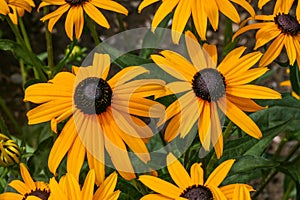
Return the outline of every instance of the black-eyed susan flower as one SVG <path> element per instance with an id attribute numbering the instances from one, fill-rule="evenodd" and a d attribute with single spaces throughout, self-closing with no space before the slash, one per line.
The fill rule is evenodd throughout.
<path id="1" fill-rule="evenodd" d="M 95 53 L 92 66 L 86 67 L 74 67 L 73 73 L 67 72 L 58 73 L 54 78 L 47 83 L 41 83 L 30 86 L 26 89 L 24 100 L 39 104 L 42 104 L 27 113 L 29 124 L 34 124 L 47 121 L 51 121 L 52 130 L 56 132 L 56 124 L 68 118 L 69 118 L 54 144 L 49 155 L 48 165 L 51 172 L 55 173 L 58 166 L 64 156 L 68 153 L 67 166 L 68 171 L 78 177 L 86 153 L 88 162 L 90 168 L 95 170 L 96 176 L 96 183 L 99 185 L 104 179 L 104 154 L 106 149 L 115 167 L 125 179 L 131 179 L 136 177 L 128 155 L 127 146 L 143 161 L 146 163 L 151 159 L 143 139 L 153 136 L 153 134 L 150 128 L 137 116 L 158 118 L 162 118 L 164 111 L 164 107 L 160 104 L 152 100 L 144 98 L 146 96 L 160 94 L 164 92 L 163 81 L 154 79 L 130 81 L 137 76 L 148 72 L 145 68 L 136 66 L 127 67 L 120 71 L 112 77 L 108 79 L 108 75 L 110 68 L 110 59 L 109 55 Z"/>
<path id="2" fill-rule="evenodd" d="M 117 200 L 120 194 L 120 190 L 114 191 L 117 181 L 117 173 L 115 172 L 108 176 L 104 181 L 94 193 L 95 175 L 94 170 L 90 170 L 86 177 L 82 188 L 73 174 L 69 173 L 60 178 L 59 184 L 55 179 L 51 177 L 49 185 L 51 191 L 50 200 L 63 200 L 61 199 L 68 200 L 101 200 L 99 199 L 108 200 Z"/>
<path id="3" fill-rule="evenodd" d="M 0 165 L 5 166 L 5 167 L 14 164 L 19 163 L 20 151 L 18 144 L 16 142 L 5 135 L 0 133 Z"/>
<path id="4" fill-rule="evenodd" d="M 118 3 L 114 1 L 110 0 L 44 0 L 39 6 L 39 8 L 46 6 L 53 5 L 60 6 L 56 10 L 52 12 L 41 18 L 42 22 L 49 20 L 48 30 L 52 32 L 53 27 L 56 23 L 62 16 L 63 14 L 67 12 L 67 16 L 65 22 L 65 30 L 68 37 L 73 41 L 73 31 L 75 28 L 75 35 L 78 40 L 82 33 L 83 28 L 84 24 L 84 15 L 85 13 L 94 21 L 102 27 L 109 28 L 110 26 L 106 18 L 97 8 L 99 8 L 127 15 L 128 13 L 127 9 Z"/>
<path id="5" fill-rule="evenodd" d="M 190 200 L 199 199 L 208 199 L 221 200 L 233 197 L 232 199 L 237 200 L 250 200 L 250 192 L 254 190 L 251 186 L 244 184 L 233 184 L 221 187 L 219 186 L 223 181 L 227 175 L 235 161 L 234 159 L 225 161 L 218 166 L 209 176 L 206 181 L 204 178 L 204 171 L 201 163 L 194 163 L 191 167 L 190 172 L 190 176 L 182 164 L 175 158 L 173 154 L 169 154 L 167 157 L 167 167 L 170 175 L 176 185 L 173 184 L 159 178 L 148 175 L 142 175 L 138 178 L 141 182 L 154 191 L 159 194 L 148 194 L 141 198 L 141 200 L 163 199 L 166 200 L 178 199 L 182 200 L 186 199 Z"/>
<path id="6" fill-rule="evenodd" d="M 27 12 L 31 12 L 33 6 L 34 8 L 35 6 L 35 4 L 33 0 L 24 0 L 20 1 L 10 1 L 13 2 L 17 2 L 17 4 L 14 3 L 14 4 L 8 6 L 11 8 L 11 12 L 8 14 L 10 18 L 14 24 L 18 24 L 18 17 L 23 17 L 26 9 Z"/>
<path id="7" fill-rule="evenodd" d="M 285 10 L 286 7 L 291 7 L 294 2 L 294 0 L 276 0 L 275 2 L 275 6 L 274 11 L 278 11 L 278 9 Z M 272 0 L 259 0 L 258 3 L 258 8 L 261 9 L 263 9 L 261 8 L 267 4 L 267 3 L 271 1 Z M 296 11 L 296 15 L 298 20 L 299 20 L 300 14 L 300 5 L 298 0 Z"/>
<path id="8" fill-rule="evenodd" d="M 0 0 L 0 14 L 7 15 L 8 15 L 14 24 L 18 24 L 18 16 L 21 17 L 24 15 L 24 11 L 31 12 L 33 6 L 34 7 L 36 6 L 32 0 L 17 0 L 19 1 L 13 0 Z"/>
<path id="9" fill-rule="evenodd" d="M 50 194 L 50 190 L 48 184 L 43 182 L 34 182 L 34 181 L 26 168 L 22 162 L 20 165 L 20 172 L 24 182 L 23 182 L 19 180 L 14 180 L 8 184 L 14 189 L 19 193 L 7 192 L 0 194 L 0 200 L 46 200 L 48 199 Z"/>
<path id="10" fill-rule="evenodd" d="M 174 43 L 178 43 L 181 35 L 191 15 L 196 29 L 198 33 L 202 40 L 206 40 L 207 20 L 209 21 L 215 31 L 218 29 L 219 21 L 219 11 L 225 15 L 235 23 L 240 23 L 240 18 L 238 13 L 234 6 L 233 6 L 230 0 L 206 0 L 202 1 L 196 0 L 163 0 L 161 4 L 156 12 L 152 21 L 153 31 L 165 17 L 175 9 L 173 18 L 172 23 L 172 36 Z M 252 7 L 246 0 L 236 0 L 231 1 L 241 6 L 249 12 L 251 16 L 255 15 L 254 9 Z M 143 0 L 141 4 L 139 5 L 138 10 L 140 12 L 146 7 L 160 0 Z"/>
<path id="11" fill-rule="evenodd" d="M 185 137 L 196 123 L 198 126 L 198 132 L 202 145 L 205 150 L 209 150 L 211 141 L 214 146 L 218 157 L 222 156 L 223 146 L 222 130 L 218 113 L 218 108 L 234 123 L 249 135 L 255 138 L 261 138 L 262 134 L 260 130 L 250 117 L 242 111 L 253 112 L 263 109 L 251 99 L 277 99 L 282 97 L 279 93 L 269 88 L 252 84 L 247 84 L 267 72 L 268 68 L 260 68 L 250 69 L 263 55 L 259 52 L 255 52 L 242 56 L 246 48 L 242 47 L 236 48 L 228 54 L 217 67 L 217 51 L 215 46 L 211 45 L 204 45 L 204 49 L 208 52 L 204 52 L 194 36 L 191 32 L 186 32 L 185 38 L 189 55 L 191 62 L 179 54 L 175 52 L 167 50 L 160 52 L 161 55 L 152 55 L 151 57 L 156 64 L 171 75 L 181 81 L 172 82 L 166 85 L 172 92 L 183 94 L 166 109 L 166 120 L 170 120 L 166 128 L 164 139 L 169 142 L 173 140 L 179 133 L 181 138 Z"/>
<path id="12" fill-rule="evenodd" d="M 299 21 L 293 16 L 289 14 L 292 4 L 283 6 L 279 6 L 275 7 L 273 15 L 258 15 L 253 18 L 259 22 L 250 24 L 240 29 L 234 34 L 233 39 L 234 39 L 239 35 L 245 32 L 250 30 L 259 29 L 256 34 L 255 50 L 271 42 L 259 63 L 259 66 L 264 66 L 268 65 L 274 61 L 278 57 L 282 51 L 284 46 L 289 60 L 289 64 L 293 65 L 295 61 L 300 62 L 300 46 L 299 42 L 300 40 L 300 36 L 299 32 L 300 28 Z"/>

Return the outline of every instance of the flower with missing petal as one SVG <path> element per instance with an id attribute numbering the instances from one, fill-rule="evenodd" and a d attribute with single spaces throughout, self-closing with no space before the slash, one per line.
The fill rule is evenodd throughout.
<path id="1" fill-rule="evenodd" d="M 227 175 L 231 168 L 235 160 L 229 160 L 225 161 L 218 166 L 209 176 L 206 181 L 204 178 L 204 171 L 201 163 L 194 163 L 191 167 L 190 172 L 190 176 L 184 167 L 171 153 L 167 157 L 167 167 L 170 175 L 176 185 L 173 184 L 159 178 L 148 175 L 143 175 L 139 177 L 139 180 L 148 187 L 159 194 L 148 194 L 141 198 L 141 200 L 150 200 L 154 199 L 169 200 L 186 200 L 184 199 L 193 200 L 197 199 L 206 200 L 223 200 L 227 199 L 238 200 L 250 200 L 250 192 L 254 190 L 251 186 L 244 184 L 232 184 L 220 187 L 219 185 L 221 184 Z"/>
<path id="2" fill-rule="evenodd" d="M 245 0 L 162 0 L 162 2 L 155 14 L 152 23 L 153 31 L 165 17 L 174 10 L 174 14 L 172 22 L 172 38 L 174 43 L 178 43 L 180 38 L 181 34 L 186 26 L 190 17 L 192 16 L 193 22 L 197 31 L 200 36 L 202 40 L 206 40 L 207 20 L 209 21 L 215 31 L 218 29 L 219 21 L 219 11 L 225 15 L 235 23 L 240 23 L 240 18 L 238 12 L 232 4 L 231 1 L 241 6 L 249 12 L 251 16 L 255 16 L 255 12 L 251 5 Z M 141 4 L 139 5 L 138 10 L 140 12 L 146 7 L 160 0 L 143 0 Z"/>
<path id="3" fill-rule="evenodd" d="M 34 182 L 34 181 L 26 168 L 22 162 L 20 165 L 20 172 L 24 182 L 23 182 L 19 180 L 14 180 L 8 184 L 12 187 L 19 193 L 7 192 L 0 194 L 0 200 L 48 200 L 50 194 L 50 190 L 49 185 L 43 182 Z"/>
<path id="4" fill-rule="evenodd" d="M 59 6 L 56 10 L 52 12 L 41 18 L 42 22 L 49 20 L 48 28 L 51 33 L 53 28 L 56 23 L 62 16 L 63 14 L 67 12 L 67 16 L 65 22 L 65 30 L 68 37 L 73 41 L 73 30 L 75 27 L 75 35 L 78 40 L 81 36 L 84 24 L 84 15 L 85 13 L 94 21 L 102 27 L 109 28 L 110 26 L 106 18 L 97 8 L 99 8 L 127 15 L 128 13 L 127 9 L 118 3 L 114 1 L 110 0 L 44 0 L 39 6 L 39 8 L 46 6 L 54 5 Z"/>
<path id="5" fill-rule="evenodd" d="M 281 54 L 283 47 L 285 47 L 289 62 L 290 65 L 293 65 L 296 60 L 300 64 L 300 32 L 300 25 L 298 20 L 288 12 L 291 10 L 292 3 L 285 6 L 276 6 L 272 15 L 258 15 L 253 18 L 259 22 L 257 22 L 246 26 L 238 30 L 233 36 L 233 40 L 238 36 L 243 33 L 250 30 L 259 29 L 256 34 L 256 41 L 254 49 L 255 50 L 271 42 L 259 63 L 259 66 L 266 66 L 270 64 Z"/>
<path id="6" fill-rule="evenodd" d="M 277 92 L 269 88 L 248 83 L 258 78 L 269 70 L 266 68 L 256 68 L 250 69 L 263 55 L 259 52 L 255 52 L 242 56 L 246 48 L 240 47 L 233 50 L 225 57 L 221 63 L 217 66 L 217 53 L 216 46 L 210 45 L 204 45 L 205 53 L 192 33 L 188 31 L 185 35 L 185 40 L 188 52 L 191 62 L 179 54 L 175 52 L 167 50 L 160 52 L 161 55 L 152 55 L 151 57 L 156 64 L 165 71 L 179 80 L 166 85 L 173 93 L 182 95 L 167 108 L 166 113 L 166 120 L 170 120 L 166 128 L 164 137 L 166 141 L 170 142 L 179 134 L 182 139 L 190 132 L 195 123 L 198 125 L 198 132 L 202 147 L 206 150 L 210 150 L 210 143 L 211 141 L 219 158 L 222 154 L 223 150 L 223 143 L 222 130 L 218 112 L 218 108 L 234 123 L 250 136 L 258 139 L 263 136 L 259 128 L 251 118 L 242 111 L 255 112 L 264 108 L 255 103 L 252 99 L 278 99 L 282 96 Z"/>
<path id="7" fill-rule="evenodd" d="M 67 72 L 60 72 L 51 80 L 47 83 L 40 83 L 29 86 L 25 91 L 25 101 L 29 101 L 40 105 L 26 113 L 30 124 L 35 124 L 48 121 L 51 121 L 52 131 L 57 132 L 56 128 L 58 123 L 68 119 L 63 129 L 57 138 L 51 150 L 48 161 L 48 165 L 51 172 L 55 174 L 58 167 L 63 158 L 67 153 L 67 171 L 73 173 L 77 179 L 86 154 L 88 162 L 90 168 L 95 170 L 97 186 L 104 180 L 105 148 L 108 153 L 114 166 L 125 179 L 131 179 L 135 178 L 134 170 L 131 163 L 128 153 L 127 148 L 131 149 L 143 162 L 147 163 L 151 159 L 143 139 L 153 136 L 152 130 L 138 116 L 145 117 L 162 118 L 164 113 L 164 106 L 152 100 L 145 98 L 151 95 L 160 95 L 164 90 L 164 81 L 155 79 L 131 80 L 138 76 L 148 72 L 145 68 L 137 66 L 126 67 L 111 77 L 109 76 L 110 66 L 110 58 L 108 54 L 101 54 L 95 53 L 92 65 L 87 67 L 73 67 L 73 73 Z"/>
<path id="8" fill-rule="evenodd" d="M 108 176 L 99 187 L 94 194 L 95 174 L 94 170 L 90 170 L 85 179 L 85 180 L 81 190 L 80 185 L 72 173 L 68 173 L 62 177 L 58 183 L 55 178 L 51 178 L 49 185 L 51 192 L 51 196 L 50 194 L 49 200 L 106 200 L 117 200 L 120 194 L 120 190 L 114 191 L 117 181 L 117 173 L 115 172 Z"/>

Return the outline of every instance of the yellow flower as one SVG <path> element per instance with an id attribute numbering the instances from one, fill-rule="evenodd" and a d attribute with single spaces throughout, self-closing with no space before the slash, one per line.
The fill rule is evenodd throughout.
<path id="1" fill-rule="evenodd" d="M 20 151 L 19 147 L 15 141 L 9 138 L 5 135 L 0 133 L 0 165 L 4 166 L 8 166 L 17 163 L 19 163 Z"/>
<path id="2" fill-rule="evenodd" d="M 258 23 L 254 23 L 246 26 L 237 31 L 232 38 L 235 39 L 239 35 L 249 30 L 259 29 L 256 34 L 256 43 L 254 48 L 255 50 L 265 45 L 269 42 L 272 41 L 268 47 L 262 58 L 259 63 L 259 66 L 266 66 L 273 62 L 280 54 L 284 46 L 286 50 L 289 60 L 289 64 L 293 65 L 296 60 L 300 64 L 300 43 L 299 45 L 300 38 L 299 29 L 300 25 L 296 18 L 289 14 L 289 11 L 292 5 L 293 4 L 282 6 L 275 7 L 273 15 L 257 15 L 254 19 L 259 21 Z"/>
<path id="3" fill-rule="evenodd" d="M 51 120 L 52 131 L 56 132 L 56 125 L 69 117 L 69 118 L 54 144 L 49 155 L 48 165 L 51 172 L 55 173 L 58 166 L 61 161 L 68 151 L 67 168 L 68 172 L 72 172 L 77 178 L 78 176 L 86 153 L 90 169 L 95 169 L 96 177 L 96 183 L 99 185 L 104 179 L 104 158 L 105 148 L 111 158 L 112 162 L 121 175 L 126 179 L 130 179 L 135 178 L 134 170 L 130 161 L 127 150 L 127 146 L 145 163 L 149 162 L 150 156 L 144 142 L 141 138 L 147 138 L 153 135 L 152 131 L 142 120 L 134 116 L 161 118 L 165 108 L 160 104 L 149 99 L 143 98 L 146 96 L 159 94 L 164 91 L 163 87 L 164 81 L 154 79 L 129 81 L 137 76 L 148 72 L 146 69 L 138 66 L 127 67 L 120 71 L 112 77 L 108 79 L 108 74 L 110 70 L 110 59 L 109 55 L 95 53 L 92 66 L 86 67 L 74 68 L 74 73 L 64 72 L 60 72 L 51 80 L 47 83 L 41 83 L 30 86 L 26 89 L 24 100 L 43 105 L 41 105 L 31 110 L 27 113 L 29 124 L 35 124 Z"/>
<path id="4" fill-rule="evenodd" d="M 277 11 L 279 9 L 283 10 L 287 7 L 291 7 L 294 1 L 295 0 L 276 0 L 274 11 Z M 258 3 L 258 8 L 261 9 L 263 9 L 261 8 L 267 4 L 267 3 L 271 1 L 272 0 L 259 0 Z M 300 18 L 299 20 L 300 15 L 300 5 L 298 0 L 296 11 L 296 15 L 299 22 Z M 274 14 L 276 14 L 275 12 Z"/>
<path id="5" fill-rule="evenodd" d="M 75 177 L 70 173 L 68 173 L 60 179 L 58 184 L 54 177 L 50 179 L 49 188 L 50 186 L 51 194 L 48 200 L 103 200 L 117 200 L 120 194 L 120 190 L 114 191 L 117 181 L 117 173 L 115 172 L 108 176 L 96 191 L 94 195 L 95 174 L 94 170 L 90 170 L 86 177 L 83 185 L 81 190 L 79 184 Z"/>
<path id="6" fill-rule="evenodd" d="M 110 0 L 43 0 L 43 2 L 39 5 L 39 9 L 44 6 L 55 5 L 60 6 L 56 10 L 40 19 L 43 21 L 49 20 L 48 30 L 52 32 L 53 27 L 57 21 L 61 18 L 64 13 L 68 12 L 65 23 L 65 30 L 68 37 L 73 41 L 73 29 L 75 26 L 75 34 L 77 39 L 79 39 L 82 33 L 83 28 L 84 24 L 84 12 L 93 20 L 98 24 L 108 29 L 110 26 L 104 15 L 96 8 L 101 8 L 103 9 L 120 13 L 127 15 L 128 13 L 127 9 L 118 3 L 114 1 Z"/>
<path id="7" fill-rule="evenodd" d="M 20 5 L 22 1 L 22 6 L 17 6 L 11 5 L 10 7 L 12 11 L 12 12 L 8 14 L 10 18 L 14 24 L 18 24 L 18 17 L 22 17 L 24 16 L 24 12 L 25 10 L 29 12 L 31 12 L 31 7 L 35 7 L 35 4 L 33 0 L 25 0 L 21 1 L 16 1 L 19 2 Z"/>
<path id="8" fill-rule="evenodd" d="M 189 55 L 192 63 L 178 53 L 166 50 L 159 53 L 162 55 L 152 55 L 151 57 L 156 64 L 171 75 L 180 80 L 166 84 L 168 88 L 175 93 L 181 93 L 182 95 L 166 109 L 166 120 L 170 120 L 165 132 L 165 140 L 169 142 L 173 140 L 179 133 L 181 138 L 185 137 L 189 132 L 196 122 L 197 123 L 200 140 L 204 149 L 209 150 L 211 141 L 214 146 L 217 156 L 220 157 L 223 151 L 223 142 L 222 131 L 218 113 L 218 108 L 234 123 L 249 135 L 255 138 L 261 138 L 262 134 L 260 130 L 250 117 L 242 111 L 253 112 L 263 109 L 251 99 L 278 99 L 282 96 L 277 92 L 268 88 L 251 84 L 247 84 L 267 72 L 268 68 L 260 68 L 250 69 L 261 57 L 261 52 L 253 52 L 241 57 L 246 48 L 242 47 L 236 48 L 228 54 L 217 67 L 217 53 L 216 46 L 210 45 L 204 45 L 204 49 L 208 52 L 204 52 L 192 33 L 188 31 L 185 35 L 185 39 Z"/>
<path id="9" fill-rule="evenodd" d="M 0 14 L 7 15 L 8 15 L 14 24 L 18 24 L 18 17 L 22 17 L 24 14 L 24 10 L 28 11 L 26 12 L 31 12 L 33 6 L 34 8 L 35 6 L 33 0 L 0 0 Z"/>
<path id="10" fill-rule="evenodd" d="M 0 194 L 0 200 L 47 200 L 50 194 L 50 190 L 48 184 L 47 184 L 43 182 L 34 182 L 26 168 L 22 162 L 20 165 L 20 172 L 24 182 L 23 182 L 19 180 L 14 180 L 8 185 L 14 188 L 19 194 L 11 192 L 6 192 L 2 194 Z"/>
<path id="11" fill-rule="evenodd" d="M 162 20 L 175 8 L 174 14 L 172 22 L 172 38 L 174 43 L 178 43 L 181 35 L 191 15 L 197 31 L 200 36 L 202 40 L 206 40 L 207 18 L 215 31 L 218 29 L 219 21 L 219 11 L 225 15 L 235 23 L 240 23 L 240 18 L 238 12 L 232 4 L 231 1 L 241 6 L 249 12 L 251 16 L 255 15 L 254 9 L 252 7 L 246 0 L 194 0 L 162 0 L 162 2 L 155 14 L 152 23 L 153 31 L 157 27 Z M 138 11 L 140 12 L 146 7 L 160 0 L 145 0 L 138 6 Z"/>
<path id="12" fill-rule="evenodd" d="M 219 186 L 225 178 L 230 170 L 234 162 L 234 159 L 225 161 L 218 166 L 210 175 L 207 180 L 204 180 L 204 173 L 201 163 L 194 163 L 190 170 L 190 176 L 188 173 L 179 161 L 170 153 L 167 157 L 167 167 L 170 175 L 176 185 L 170 183 L 166 181 L 159 178 L 148 175 L 141 175 L 139 178 L 140 181 L 148 187 L 159 194 L 148 194 L 141 198 L 141 200 L 150 200 L 155 199 L 168 200 L 201 199 L 206 199 L 223 200 L 227 199 L 240 200 L 250 200 L 250 191 L 254 191 L 251 186 L 244 184 L 233 184 L 221 187 Z"/>

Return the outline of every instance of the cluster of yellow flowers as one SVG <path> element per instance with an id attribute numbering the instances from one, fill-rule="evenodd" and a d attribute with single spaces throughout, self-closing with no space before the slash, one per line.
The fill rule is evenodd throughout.
<path id="1" fill-rule="evenodd" d="M 132 180 L 137 178 L 134 166 L 129 155 L 130 150 L 146 165 L 152 158 L 146 144 L 155 133 L 142 118 L 156 119 L 156 127 L 165 127 L 162 132 L 164 141 L 169 144 L 176 138 L 185 138 L 196 125 L 201 145 L 207 152 L 213 147 L 218 159 L 223 155 L 223 136 L 219 113 L 223 113 L 241 130 L 256 139 L 262 138 L 263 134 L 257 125 L 245 112 L 255 112 L 266 108 L 257 104 L 253 99 L 281 99 L 281 94 L 267 87 L 255 85 L 253 81 L 265 74 L 268 70 L 267 66 L 279 56 L 285 46 L 290 65 L 300 61 L 299 10 L 297 6 L 297 18 L 289 14 L 294 0 L 277 0 L 273 15 L 256 15 L 253 6 L 245 0 L 162 0 L 152 20 L 153 33 L 169 13 L 173 13 L 171 40 L 177 45 L 181 39 L 185 41 L 188 57 L 167 49 L 150 56 L 151 61 L 177 81 L 168 82 L 158 79 L 142 79 L 138 76 L 152 72 L 141 66 L 132 66 L 126 67 L 114 74 L 111 74 L 111 59 L 108 54 L 94 53 L 92 65 L 85 67 L 73 67 L 71 72 L 60 72 L 46 83 L 37 83 L 26 88 L 24 101 L 40 104 L 27 113 L 29 125 L 50 121 L 52 131 L 58 135 L 48 157 L 48 169 L 56 176 L 57 170 L 65 156 L 67 157 L 67 174 L 61 177 L 59 183 L 52 177 L 48 184 L 33 181 L 24 164 L 19 165 L 24 182 L 17 180 L 11 182 L 10 186 L 16 189 L 20 194 L 8 192 L 0 195 L 0 200 L 9 199 L 118 199 L 120 191 L 114 191 L 118 177 L 115 171 L 105 179 L 105 152 L 109 155 L 110 161 L 123 179 Z M 155 176 L 155 172 L 150 175 L 139 175 L 138 180 L 157 193 L 146 194 L 141 199 L 235 199 L 251 199 L 250 193 L 254 189 L 246 184 L 238 183 L 220 186 L 236 160 L 232 159 L 222 162 L 204 182 L 204 170 L 201 163 L 194 163 L 190 169 L 190 175 L 173 153 L 168 151 L 165 159 L 168 171 L 176 186 Z M 59 19 L 66 13 L 65 26 L 66 35 L 71 40 L 80 38 L 87 18 L 106 28 L 110 27 L 107 20 L 98 8 L 127 15 L 128 11 L 123 5 L 111 0 L 43 0 L 37 9 L 53 5 L 57 9 L 41 18 L 43 22 L 47 21 L 50 33 Z M 240 17 L 232 2 L 237 3 L 251 15 L 245 21 L 256 20 L 256 22 L 241 28 L 234 34 L 233 39 L 249 30 L 257 29 L 255 50 L 273 41 L 265 52 L 256 51 L 243 55 L 247 47 L 238 47 L 229 52 L 222 60 L 218 61 L 217 46 L 208 44 L 206 36 L 209 22 L 215 32 L 219 26 L 219 11 L 235 23 L 240 23 Z M 18 17 L 24 16 L 24 10 L 30 12 L 35 5 L 32 0 L 0 0 L 0 14 L 9 16 L 14 25 L 18 23 Z M 180 96 L 167 107 L 155 100 L 174 94 Z M 81 188 L 79 184 L 80 173 L 86 159 L 90 169 Z M 143 0 L 137 9 L 139 13 L 148 6 L 160 0 Z M 262 7 L 271 0 L 260 0 L 258 6 Z M 189 23 L 194 27 L 194 31 L 184 31 Z M 64 126 L 61 132 L 56 126 L 62 122 Z M 197 38 L 206 43 L 201 46 Z M 94 184 L 100 187 L 94 192 Z M 259 67 L 253 68 L 259 62 Z M 153 171 L 149 165 L 149 172 Z M 4 152 L 2 145 L 0 150 Z"/>

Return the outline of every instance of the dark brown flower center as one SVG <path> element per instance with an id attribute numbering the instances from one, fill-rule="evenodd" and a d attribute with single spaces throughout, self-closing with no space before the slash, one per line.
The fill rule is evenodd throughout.
<path id="1" fill-rule="evenodd" d="M 199 185 L 198 186 L 194 185 L 185 190 L 180 196 L 181 197 L 187 198 L 189 200 L 214 200 L 212 192 L 207 188 L 207 187 Z"/>
<path id="2" fill-rule="evenodd" d="M 224 76 L 217 70 L 215 69 L 209 68 L 205 68 L 194 75 L 192 83 L 192 87 L 197 97 L 210 102 L 212 101 L 216 101 L 223 96 L 224 96 L 225 92 L 226 85 Z"/>
<path id="3" fill-rule="evenodd" d="M 90 78 L 85 79 L 79 83 L 75 90 L 74 98 L 74 102 L 77 108 L 81 110 L 83 113 L 88 114 L 99 114 L 106 111 L 107 107 L 111 105 L 112 93 L 112 91 L 108 83 L 104 80 L 100 78 L 92 77 L 88 77 Z"/>
<path id="4" fill-rule="evenodd" d="M 71 5 L 72 6 L 82 5 L 84 3 L 88 1 L 89 0 L 65 0 L 66 2 L 67 3 Z"/>
<path id="5" fill-rule="evenodd" d="M 295 35 L 299 32 L 300 28 L 300 26 L 296 18 L 291 16 L 288 14 L 278 14 L 274 19 L 276 24 L 277 24 L 279 29 L 284 33 L 286 34 Z"/>
<path id="6" fill-rule="evenodd" d="M 45 189 L 42 190 L 38 189 L 34 190 L 36 191 L 32 191 L 29 193 L 25 194 L 22 200 L 26 200 L 28 196 L 35 196 L 41 199 L 42 200 L 48 200 L 48 199 L 50 195 L 50 191 Z"/>

